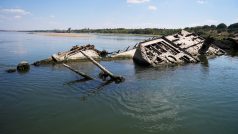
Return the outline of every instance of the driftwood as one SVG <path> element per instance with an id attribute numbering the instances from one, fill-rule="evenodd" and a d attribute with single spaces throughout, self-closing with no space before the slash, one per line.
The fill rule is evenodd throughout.
<path id="1" fill-rule="evenodd" d="M 63 64 L 63 65 L 72 71 L 82 76 L 87 79 L 93 80 L 94 78 L 91 77 L 84 73 L 74 69 L 68 65 L 64 63 Z"/>
<path id="2" fill-rule="evenodd" d="M 119 83 L 125 80 L 124 79 L 124 78 L 120 76 L 116 76 L 104 67 L 101 65 L 91 57 L 86 54 L 82 51 L 80 51 L 83 55 L 89 59 L 92 63 L 99 67 L 102 71 L 110 76 L 111 80 L 116 81 L 114 82 Z"/>

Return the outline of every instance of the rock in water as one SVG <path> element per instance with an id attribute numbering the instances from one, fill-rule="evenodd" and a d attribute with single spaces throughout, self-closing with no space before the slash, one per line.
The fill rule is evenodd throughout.
<path id="1" fill-rule="evenodd" d="M 28 72 L 30 68 L 30 66 L 28 62 L 26 61 L 21 61 L 17 66 L 18 73 L 19 72 Z"/>
<path id="2" fill-rule="evenodd" d="M 6 70 L 6 72 L 11 73 L 16 72 L 16 68 L 10 68 Z"/>

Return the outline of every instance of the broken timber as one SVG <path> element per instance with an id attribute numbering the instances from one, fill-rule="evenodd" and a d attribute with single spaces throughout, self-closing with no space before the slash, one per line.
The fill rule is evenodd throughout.
<path id="1" fill-rule="evenodd" d="M 123 82 L 124 80 L 124 78 L 120 76 L 116 76 L 104 67 L 101 65 L 91 57 L 87 55 L 87 54 L 82 51 L 80 51 L 83 55 L 89 59 L 92 63 L 99 67 L 102 71 L 110 76 L 111 80 L 115 81 L 117 83 Z"/>
<path id="2" fill-rule="evenodd" d="M 91 80 L 95 79 L 89 76 L 84 73 L 74 69 L 68 65 L 64 63 L 63 64 L 64 66 L 74 72 L 82 76 L 87 79 Z"/>

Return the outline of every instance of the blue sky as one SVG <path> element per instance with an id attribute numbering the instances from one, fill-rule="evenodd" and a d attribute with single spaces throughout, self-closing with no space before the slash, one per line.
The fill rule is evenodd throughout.
<path id="1" fill-rule="evenodd" d="M 28 30 L 51 29 L 65 29 L 69 27 L 73 29 L 90 28 L 117 28 L 121 27 L 126 28 L 149 28 L 153 27 L 158 28 L 182 28 L 189 26 L 218 24 L 222 22 L 226 23 L 228 25 L 232 23 L 238 22 L 238 0 L 0 0 L 0 29 L 11 30 Z"/>

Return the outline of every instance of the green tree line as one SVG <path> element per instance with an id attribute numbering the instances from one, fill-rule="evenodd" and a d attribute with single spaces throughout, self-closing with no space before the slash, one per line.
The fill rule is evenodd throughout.
<path id="1" fill-rule="evenodd" d="M 182 29 L 167 29 L 151 28 L 135 29 L 117 28 L 98 29 L 91 29 L 87 28 L 81 29 L 73 29 L 69 28 L 68 30 L 39 30 L 27 31 L 30 32 L 48 32 L 65 33 L 69 32 L 74 33 L 106 33 L 125 34 L 138 34 L 155 35 L 159 35 L 163 36 L 173 34 L 178 32 Z M 187 30 L 191 32 L 194 32 L 201 35 L 208 34 L 209 32 L 209 34 L 213 33 L 214 34 L 218 34 L 223 32 L 232 33 L 237 33 L 238 31 L 238 23 L 235 23 L 228 26 L 226 24 L 222 23 L 221 24 L 215 25 L 208 25 L 192 27 L 186 27 L 185 30 Z"/>

